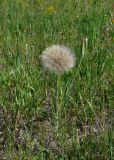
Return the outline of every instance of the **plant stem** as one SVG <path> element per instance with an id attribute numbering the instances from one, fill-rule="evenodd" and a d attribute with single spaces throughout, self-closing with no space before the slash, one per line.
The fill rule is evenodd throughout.
<path id="1" fill-rule="evenodd" d="M 58 75 L 57 78 L 57 91 L 56 104 L 56 127 L 57 139 L 59 136 L 59 126 L 60 116 L 61 102 L 60 103 L 61 99 L 61 75 Z"/>

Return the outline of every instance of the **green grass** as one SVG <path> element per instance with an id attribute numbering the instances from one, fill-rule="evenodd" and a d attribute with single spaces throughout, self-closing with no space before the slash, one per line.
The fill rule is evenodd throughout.
<path id="1" fill-rule="evenodd" d="M 113 127 L 114 123 L 114 55 L 113 47 L 114 39 L 113 5 L 113 0 L 86 0 L 88 1 L 80 0 L 66 0 L 57 0 L 53 1 L 37 0 L 1 0 L 0 3 L 0 157 L 13 160 L 39 160 L 37 159 L 50 160 L 114 160 L 114 131 Z M 60 97 L 61 101 L 61 116 L 59 120 L 59 137 L 56 137 L 55 128 L 56 118 L 56 75 L 43 71 L 39 57 L 44 49 L 53 44 L 63 44 L 70 47 L 74 50 L 76 57 L 76 65 L 72 71 L 63 75 L 61 81 L 62 96 Z"/>

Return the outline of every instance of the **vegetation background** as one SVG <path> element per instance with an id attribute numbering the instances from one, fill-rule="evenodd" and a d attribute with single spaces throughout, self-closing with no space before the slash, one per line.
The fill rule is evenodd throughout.
<path id="1" fill-rule="evenodd" d="M 113 48 L 114 38 L 114 5 L 113 0 L 41 0 L 0 0 L 0 159 L 13 160 L 36 160 L 40 159 L 65 160 L 114 160 L 114 73 L 114 52 Z M 59 138 L 56 137 L 55 131 L 55 121 L 56 75 L 46 72 L 42 68 L 39 57 L 44 49 L 53 44 L 63 44 L 69 46 L 74 50 L 76 57 L 76 65 L 72 71 L 63 75 L 61 87 L 62 92 L 61 101 L 61 112 L 59 134 Z"/>

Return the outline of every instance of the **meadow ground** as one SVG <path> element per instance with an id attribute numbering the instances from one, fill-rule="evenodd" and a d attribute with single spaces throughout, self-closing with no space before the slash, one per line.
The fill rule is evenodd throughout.
<path id="1" fill-rule="evenodd" d="M 114 160 L 114 132 L 113 128 L 114 122 L 114 52 L 113 48 L 114 38 L 114 7 L 113 0 L 58 0 L 1 0 L 0 3 L 0 159 L 13 160 L 52 160 Z M 40 57 L 41 54 L 44 49 L 53 44 L 63 44 L 72 48 L 76 56 L 76 62 L 75 66 L 70 72 L 66 73 L 62 76 L 60 88 L 61 92 L 60 101 L 61 107 L 60 112 L 58 133 L 55 132 L 56 122 L 56 102 L 57 78 L 55 74 L 44 71 L 41 64 Z"/>

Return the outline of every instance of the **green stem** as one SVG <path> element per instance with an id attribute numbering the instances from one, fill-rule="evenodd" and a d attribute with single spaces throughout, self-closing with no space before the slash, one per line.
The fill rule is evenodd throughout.
<path id="1" fill-rule="evenodd" d="M 61 77 L 59 74 L 57 77 L 57 91 L 56 104 L 56 127 L 57 139 L 59 136 L 59 125 L 60 117 L 61 103 Z"/>

